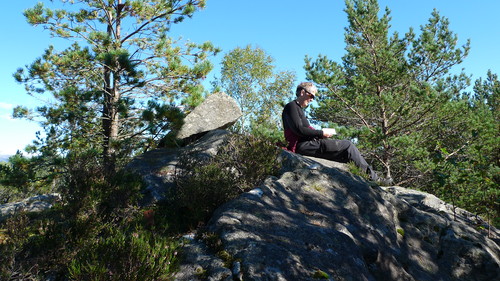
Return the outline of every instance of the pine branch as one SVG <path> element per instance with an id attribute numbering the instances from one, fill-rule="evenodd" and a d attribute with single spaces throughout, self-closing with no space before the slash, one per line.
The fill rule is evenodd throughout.
<path id="1" fill-rule="evenodd" d="M 348 108 L 349 110 L 355 114 L 370 131 L 370 132 L 374 133 L 375 132 L 373 129 L 366 120 L 361 113 L 360 113 L 352 106 L 351 106 L 349 102 L 341 96 L 337 94 L 336 93 L 330 86 L 331 85 L 327 85 L 328 88 L 334 96 L 341 100 Z"/>

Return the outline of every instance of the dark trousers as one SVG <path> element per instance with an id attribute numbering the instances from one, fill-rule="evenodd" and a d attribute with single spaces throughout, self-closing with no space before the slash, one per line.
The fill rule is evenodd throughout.
<path id="1" fill-rule="evenodd" d="M 321 139 L 315 140 L 302 142 L 297 145 L 296 152 L 303 155 L 326 159 L 338 162 L 346 163 L 350 161 L 354 162 L 357 167 L 369 174 L 372 180 L 376 180 L 378 177 L 356 147 L 351 141 L 347 140 Z"/>

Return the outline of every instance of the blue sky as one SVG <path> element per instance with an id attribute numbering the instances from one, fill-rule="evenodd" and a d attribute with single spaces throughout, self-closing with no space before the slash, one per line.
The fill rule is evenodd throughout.
<path id="1" fill-rule="evenodd" d="M 290 70 L 295 72 L 299 81 L 305 80 L 304 57 L 308 55 L 314 58 L 319 54 L 327 55 L 331 59 L 339 62 L 344 53 L 344 29 L 347 23 L 343 0 L 215 0 L 208 0 L 205 10 L 195 13 L 194 17 L 172 28 L 173 37 L 181 36 L 185 39 L 195 42 L 211 41 L 224 51 L 211 59 L 215 67 L 205 84 L 209 85 L 220 69 L 220 61 L 223 55 L 236 47 L 243 47 L 249 44 L 260 47 L 275 59 L 276 70 Z M 475 79 L 485 76 L 489 69 L 500 75 L 500 56 L 498 52 L 500 44 L 500 0 L 481 0 L 477 1 L 465 0 L 378 0 L 382 10 L 387 6 L 391 11 L 391 33 L 396 31 L 403 35 L 412 26 L 418 34 L 420 26 L 426 24 L 434 8 L 450 20 L 450 29 L 458 35 L 460 45 L 464 44 L 467 39 L 471 39 L 471 51 L 464 63 L 459 66 Z M 36 123 L 22 120 L 15 120 L 10 117 L 13 106 L 20 105 L 34 107 L 43 102 L 25 94 L 23 86 L 16 83 L 12 76 L 16 69 L 33 62 L 51 44 L 61 51 L 63 42 L 50 37 L 42 28 L 29 26 L 22 15 L 22 11 L 33 6 L 41 0 L 6 1 L 2 6 L 4 12 L 0 20 L 4 40 L 0 47 L 2 58 L 0 65 L 0 154 L 14 154 L 17 149 L 21 150 L 35 138 L 35 132 L 40 129 Z"/>

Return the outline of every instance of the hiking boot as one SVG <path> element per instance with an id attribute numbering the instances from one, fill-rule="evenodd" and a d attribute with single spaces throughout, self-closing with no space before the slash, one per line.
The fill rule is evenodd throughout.
<path id="1" fill-rule="evenodd" d="M 389 186 L 393 185 L 393 181 L 392 177 L 384 178 L 379 177 L 376 171 L 375 171 L 370 167 L 367 168 L 367 173 L 369 174 L 370 180 L 373 184 L 381 186 Z"/>
<path id="2" fill-rule="evenodd" d="M 379 180 L 380 179 L 376 172 L 370 167 L 369 167 L 367 171 L 368 175 L 369 173 L 370 181 L 371 181 L 375 182 Z"/>
<path id="3" fill-rule="evenodd" d="M 380 178 L 376 181 L 374 182 L 380 186 L 392 186 L 394 183 L 393 179 L 390 177 L 386 178 Z"/>

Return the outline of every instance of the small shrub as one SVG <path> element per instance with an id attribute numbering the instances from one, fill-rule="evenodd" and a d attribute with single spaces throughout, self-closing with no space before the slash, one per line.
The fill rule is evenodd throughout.
<path id="1" fill-rule="evenodd" d="M 218 162 L 223 163 L 226 168 L 233 169 L 237 173 L 233 173 L 237 178 L 242 190 L 247 191 L 259 184 L 270 175 L 276 175 L 280 167 L 277 159 L 280 151 L 275 145 L 265 138 L 261 138 L 250 135 L 232 135 L 227 140 L 220 148 L 215 159 Z"/>
<path id="2" fill-rule="evenodd" d="M 225 250 L 223 250 L 216 253 L 217 257 L 218 257 L 224 262 L 224 266 L 228 268 L 231 268 L 232 265 L 235 260 L 233 256 L 228 252 Z"/>
<path id="3" fill-rule="evenodd" d="M 347 163 L 348 171 L 351 173 L 355 175 L 359 176 L 364 179 L 368 181 L 369 179 L 369 177 L 367 173 L 363 171 L 358 167 L 353 163 L 355 162 L 349 162 Z"/>
<path id="4" fill-rule="evenodd" d="M 202 232 L 198 234 L 198 239 L 201 239 L 212 253 L 213 253 L 218 257 L 224 262 L 224 267 L 231 268 L 234 262 L 238 261 L 240 259 L 235 259 L 235 257 L 231 255 L 228 251 L 224 249 L 223 243 L 218 234 L 211 232 L 200 231 Z"/>
<path id="5" fill-rule="evenodd" d="M 66 160 L 65 170 L 65 175 L 61 183 L 61 191 L 64 199 L 69 207 L 68 211 L 72 212 L 77 212 L 81 209 L 93 208 L 101 198 L 100 194 L 107 183 L 105 177 L 103 169 L 100 164 L 99 155 L 97 151 L 91 151 L 84 154 L 78 155 L 69 155 Z"/>
<path id="6" fill-rule="evenodd" d="M 130 234 L 119 231 L 111 231 L 110 235 L 105 237 L 100 238 L 88 244 L 77 254 L 75 259 L 70 264 L 68 268 L 70 278 L 74 280 L 161 280 L 167 280 L 176 265 L 177 255 L 177 244 L 168 238 L 160 236 L 155 236 L 146 232 L 134 232 Z"/>
<path id="7" fill-rule="evenodd" d="M 0 280 L 10 280 L 11 275 L 13 270 L 12 269 L 14 262 L 14 250 L 12 246 L 12 244 L 2 243 L 0 245 L 0 252 L 2 253 L 0 256 Z"/>
<path id="8" fill-rule="evenodd" d="M 120 171 L 113 177 L 109 183 L 107 183 L 97 190 L 103 198 L 100 198 L 100 211 L 106 213 L 110 213 L 120 209 L 127 208 L 131 206 L 136 206 L 142 195 L 140 191 L 144 186 L 141 176 L 125 171 Z"/>
<path id="9" fill-rule="evenodd" d="M 0 280 L 10 280 L 14 272 L 16 254 L 19 250 L 18 248 L 25 242 L 29 235 L 28 230 L 29 218 L 24 214 L 20 214 L 10 218 L 1 226 L 6 228 L 5 229 L 0 229 L 0 233 L 2 236 L 0 243 Z"/>
<path id="10" fill-rule="evenodd" d="M 6 233 L 9 238 L 13 243 L 17 244 L 21 244 L 29 237 L 29 232 L 30 220 L 26 213 L 22 212 L 6 220 L 5 225 Z"/>
<path id="11" fill-rule="evenodd" d="M 405 231 L 403 229 L 399 228 L 397 228 L 397 233 L 401 235 L 403 238 L 405 235 Z"/>
<path id="12" fill-rule="evenodd" d="M 230 173 L 226 171 L 216 163 L 208 163 L 204 165 L 190 168 L 189 177 L 184 176 L 177 180 L 177 189 L 174 198 L 180 214 L 189 227 L 197 226 L 200 222 L 204 222 L 213 211 L 219 206 L 228 200 L 232 199 L 239 193 L 235 186 L 237 183 L 234 177 Z"/>
<path id="13" fill-rule="evenodd" d="M 208 157 L 197 150 L 181 155 L 175 177 L 176 187 L 172 196 L 172 203 L 177 206 L 177 211 L 182 217 L 181 221 L 185 221 L 188 227 L 195 227 L 207 220 L 215 209 L 224 203 L 234 198 L 240 194 L 253 188 L 259 184 L 269 175 L 275 175 L 279 167 L 277 159 L 279 151 L 277 147 L 264 140 L 252 136 L 230 135 L 220 147 L 215 157 Z"/>
<path id="14" fill-rule="evenodd" d="M 316 270 L 313 274 L 313 278 L 318 279 L 329 279 L 330 277 L 327 273 L 323 271 L 318 269 L 319 270 Z"/>
<path id="15" fill-rule="evenodd" d="M 224 248 L 222 242 L 222 241 L 219 236 L 219 235 L 213 232 L 201 232 L 201 233 L 198 238 L 202 240 L 207 246 L 207 247 L 215 253 L 222 251 Z"/>
<path id="16" fill-rule="evenodd" d="M 8 219 L 1 225 L 0 233 L 2 234 L 3 239 L 0 243 L 0 280 L 37 280 L 38 269 L 31 265 L 26 265 L 26 261 L 29 256 L 24 255 L 23 251 L 27 243 L 35 237 L 38 231 L 37 223 L 30 218 L 26 213 L 19 213 Z M 22 259 L 18 258 L 22 255 Z"/>

